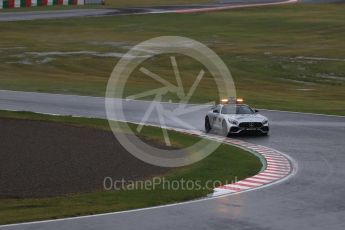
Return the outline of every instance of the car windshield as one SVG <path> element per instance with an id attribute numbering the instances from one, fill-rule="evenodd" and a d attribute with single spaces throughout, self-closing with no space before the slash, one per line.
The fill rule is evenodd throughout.
<path id="1" fill-rule="evenodd" d="M 249 106 L 245 105 L 224 105 L 221 112 L 223 114 L 253 114 L 254 112 Z"/>

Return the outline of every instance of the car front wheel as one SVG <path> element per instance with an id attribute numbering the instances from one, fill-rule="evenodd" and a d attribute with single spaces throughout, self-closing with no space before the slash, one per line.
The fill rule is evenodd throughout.
<path id="1" fill-rule="evenodd" d="M 222 130 L 223 136 L 227 137 L 229 134 L 226 122 L 224 120 L 222 123 Z"/>
<path id="2" fill-rule="evenodd" d="M 207 116 L 205 119 L 205 132 L 208 133 L 211 131 L 211 126 L 209 120 L 209 119 Z"/>

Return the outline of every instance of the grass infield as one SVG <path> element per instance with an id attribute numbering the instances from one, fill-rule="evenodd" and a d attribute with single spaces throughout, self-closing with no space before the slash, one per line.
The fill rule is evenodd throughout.
<path id="1" fill-rule="evenodd" d="M 144 15 L 55 20 L 40 20 L 24 22 L 8 22 L 0 23 L 0 34 L 2 41 L 0 48 L 0 88 L 4 89 L 72 94 L 104 96 L 107 80 L 120 57 L 134 45 L 144 40 L 163 35 L 185 36 L 202 42 L 217 52 L 231 70 L 236 86 L 238 96 L 245 98 L 248 104 L 260 108 L 344 115 L 345 101 L 343 100 L 345 89 L 345 49 L 344 36 L 345 4 L 296 4 L 292 5 L 237 9 L 228 11 L 193 14 Z M 127 95 L 133 94 L 162 86 L 137 71 L 129 79 L 126 90 Z M 206 73 L 193 97 L 191 102 L 204 102 L 216 99 L 217 95 L 212 77 Z M 177 62 L 179 66 L 183 82 L 187 89 L 191 86 L 200 70 L 200 64 L 179 56 Z M 166 56 L 156 59 L 146 61 L 143 65 L 171 82 L 175 83 L 170 62 Z M 176 101 L 175 95 L 167 95 L 166 99 Z"/>
<path id="2" fill-rule="evenodd" d="M 81 194 L 76 194 L 50 198 L 21 199 L 11 198 L 0 198 L 0 224 L 5 224 L 37 220 L 51 219 L 117 211 L 134 209 L 172 203 L 185 201 L 204 197 L 211 192 L 212 188 L 188 190 L 182 188 L 175 190 L 163 189 L 163 181 L 152 190 L 139 189 L 137 190 L 103 191 Z M 164 175 L 156 175 L 161 178 L 163 177 L 168 181 L 180 181 L 181 179 L 195 181 L 199 181 L 203 186 L 208 180 L 219 181 L 223 183 L 232 181 L 236 178 L 240 180 L 253 175 L 260 171 L 262 165 L 259 159 L 252 154 L 241 149 L 231 146 L 223 144 L 212 154 L 203 160 L 199 162 L 189 166 L 173 169 Z M 0 111 L 0 118 L 23 119 L 52 122 L 57 122 L 65 125 L 69 125 L 94 129 L 101 129 L 108 133 L 109 131 L 107 120 L 57 116 L 52 116 L 23 112 L 16 112 Z M 176 132 L 168 132 L 174 146 L 180 148 L 193 144 L 200 139 L 197 137 L 183 134 Z M 162 142 L 161 129 L 150 127 L 145 127 L 140 137 L 145 138 L 149 137 L 150 141 L 154 140 L 158 142 Z M 146 180 L 152 180 L 151 177 Z"/>

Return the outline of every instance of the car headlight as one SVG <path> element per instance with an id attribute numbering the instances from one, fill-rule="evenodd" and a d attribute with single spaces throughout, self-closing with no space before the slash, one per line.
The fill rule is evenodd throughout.
<path id="1" fill-rule="evenodd" d="M 229 122 L 234 125 L 238 125 L 238 122 L 236 120 L 228 119 Z"/>
<path id="2" fill-rule="evenodd" d="M 265 120 L 261 123 L 264 125 L 268 123 L 268 120 Z"/>

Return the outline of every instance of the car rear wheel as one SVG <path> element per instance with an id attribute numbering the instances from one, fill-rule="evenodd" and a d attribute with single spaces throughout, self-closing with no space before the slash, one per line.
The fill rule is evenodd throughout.
<path id="1" fill-rule="evenodd" d="M 211 126 L 209 120 L 209 119 L 207 116 L 205 119 L 205 132 L 208 133 L 211 131 Z"/>

